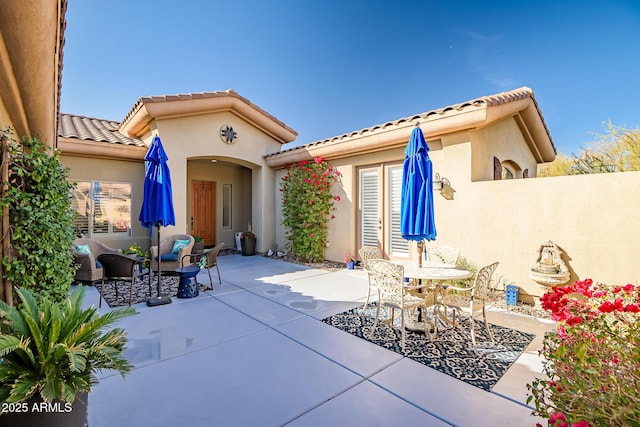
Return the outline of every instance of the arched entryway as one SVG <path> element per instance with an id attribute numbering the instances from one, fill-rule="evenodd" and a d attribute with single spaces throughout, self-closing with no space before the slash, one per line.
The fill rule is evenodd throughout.
<path id="1" fill-rule="evenodd" d="M 248 167 L 241 165 L 239 161 L 231 159 L 211 158 L 196 158 L 187 160 L 187 216 L 190 228 L 189 233 L 202 238 L 206 246 L 211 246 L 225 241 L 225 247 L 235 247 L 235 233 L 246 230 L 252 219 L 252 170 Z"/>

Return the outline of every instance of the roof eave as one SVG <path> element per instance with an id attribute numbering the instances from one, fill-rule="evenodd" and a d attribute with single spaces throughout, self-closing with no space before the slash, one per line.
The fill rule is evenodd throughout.
<path id="1" fill-rule="evenodd" d="M 406 145 L 412 128 L 418 123 L 422 129 L 426 139 L 436 139 L 446 134 L 481 128 L 510 117 L 517 117 L 530 149 L 539 163 L 554 160 L 556 151 L 532 92 L 530 88 L 521 88 L 514 91 L 483 98 L 406 118 L 354 132 L 264 156 L 268 165 L 277 169 L 296 161 L 307 160 L 319 156 L 329 160 L 367 152 L 386 150 Z"/>
<path id="2" fill-rule="evenodd" d="M 147 147 L 133 146 L 114 143 L 92 141 L 72 138 L 58 137 L 58 148 L 64 155 L 105 159 L 127 160 L 138 161 L 143 161 L 147 152 Z"/>
<path id="3" fill-rule="evenodd" d="M 130 112 L 120 125 L 121 132 L 134 138 L 141 138 L 149 133 L 152 121 L 193 115 L 227 111 L 235 114 L 272 137 L 282 144 L 294 141 L 298 133 L 242 97 L 231 91 L 222 92 L 155 97 L 144 97 L 139 99 Z"/>
<path id="4" fill-rule="evenodd" d="M 486 109 L 479 107 L 468 110 L 460 111 L 450 111 L 442 114 L 426 116 L 420 115 L 398 121 L 394 123 L 389 123 L 336 137 L 277 153 L 265 156 L 265 160 L 270 167 L 279 168 L 291 163 L 321 157 L 327 160 L 331 160 L 361 154 L 387 150 L 406 146 L 408 140 L 415 125 L 419 124 L 424 134 L 426 139 L 436 139 L 447 133 L 451 133 L 475 127 L 486 120 Z"/>
<path id="5" fill-rule="evenodd" d="M 21 0 L 7 0 L 0 9 L 0 52 L 0 90 L 3 94 L 2 101 L 17 136 L 37 136 L 51 147 L 55 146 L 60 95 L 66 7 L 66 0 L 35 2 L 25 2 Z"/>

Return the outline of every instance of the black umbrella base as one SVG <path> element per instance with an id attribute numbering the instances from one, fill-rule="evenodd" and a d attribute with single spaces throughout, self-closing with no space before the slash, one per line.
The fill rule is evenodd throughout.
<path id="1" fill-rule="evenodd" d="M 160 296 L 156 297 L 150 297 L 147 301 L 147 306 L 157 306 L 161 305 L 170 304 L 172 301 L 170 297 L 168 296 Z"/>

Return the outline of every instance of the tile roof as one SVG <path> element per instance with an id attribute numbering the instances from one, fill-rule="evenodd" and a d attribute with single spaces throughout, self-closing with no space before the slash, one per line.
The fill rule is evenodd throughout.
<path id="1" fill-rule="evenodd" d="M 297 146 L 266 155 L 265 157 L 276 156 L 283 153 L 298 150 L 303 150 L 312 147 L 348 139 L 361 135 L 369 134 L 377 130 L 381 130 L 407 123 L 411 123 L 423 119 L 433 119 L 433 116 L 444 116 L 448 113 L 461 111 L 475 107 L 489 107 L 528 98 L 532 98 L 552 145 L 554 145 L 550 134 L 534 96 L 532 89 L 526 87 L 522 87 L 511 91 L 501 93 L 477 98 L 464 102 L 448 106 L 403 118 L 340 135 Z"/>
<path id="2" fill-rule="evenodd" d="M 124 123 L 132 117 L 144 104 L 176 101 L 191 100 L 210 98 L 231 97 L 236 98 L 251 107 L 289 131 L 295 133 L 297 136 L 297 132 L 275 117 L 266 111 L 239 94 L 234 89 L 229 89 L 225 91 L 202 92 L 168 95 L 140 97 L 122 121 Z"/>
<path id="3" fill-rule="evenodd" d="M 61 113 L 58 131 L 58 136 L 63 138 L 76 139 L 117 144 L 146 147 L 142 140 L 131 138 L 124 135 L 119 132 L 119 123 L 114 121 L 100 119 Z"/>

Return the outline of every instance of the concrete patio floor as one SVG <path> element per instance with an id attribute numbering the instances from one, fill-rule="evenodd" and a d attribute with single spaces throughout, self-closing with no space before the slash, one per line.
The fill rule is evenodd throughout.
<path id="1" fill-rule="evenodd" d="M 172 304 L 155 307 L 136 305 L 139 314 L 123 320 L 119 325 L 127 329 L 129 340 L 126 356 L 136 366 L 124 379 L 118 374 L 103 371 L 89 398 L 89 426 L 336 426 L 377 425 L 426 426 L 454 425 L 463 426 L 533 426 L 542 419 L 531 416 L 532 408 L 526 405 L 526 384 L 542 371 L 538 353 L 544 332 L 554 327 L 551 322 L 499 310 L 490 310 L 490 322 L 536 334 L 536 338 L 489 393 L 323 323 L 319 319 L 362 305 L 367 291 L 367 277 L 363 270 L 324 271 L 258 256 L 231 255 L 218 257 L 223 284 L 192 299 L 173 299 Z M 88 288 L 85 305 L 97 305 L 99 296 L 95 288 Z M 201 271 L 199 281 L 208 285 L 207 271 Z M 109 311 L 104 303 L 101 312 Z"/>

